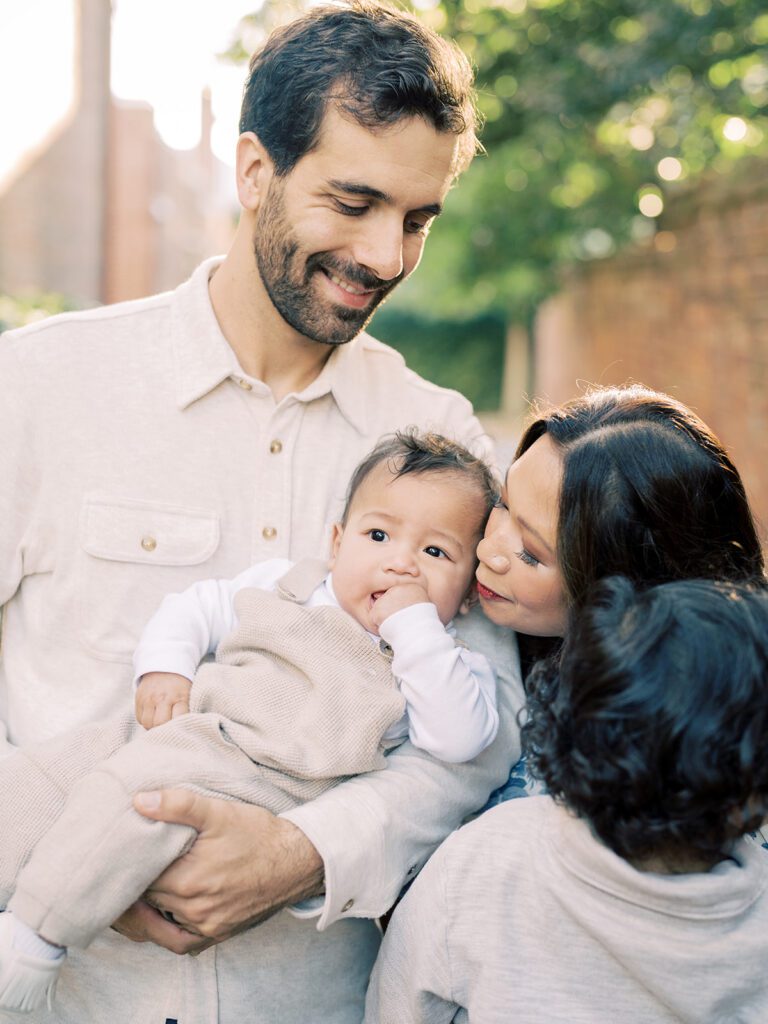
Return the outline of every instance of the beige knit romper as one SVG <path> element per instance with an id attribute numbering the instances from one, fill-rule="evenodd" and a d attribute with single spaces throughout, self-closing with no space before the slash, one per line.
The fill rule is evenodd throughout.
<path id="1" fill-rule="evenodd" d="M 191 827 L 150 821 L 133 810 L 131 800 L 135 792 L 174 786 L 211 796 L 257 804 L 277 813 L 312 799 L 347 776 L 385 767 L 383 734 L 404 713 L 404 700 L 391 673 L 391 654 L 378 647 L 360 625 L 337 607 L 303 605 L 328 572 L 325 562 L 299 562 L 279 581 L 276 593 L 246 588 L 234 597 L 238 626 L 219 645 L 215 662 L 201 665 L 191 689 L 190 712 L 148 732 L 128 719 L 93 724 L 50 742 L 29 747 L 0 763 L 0 900 L 15 891 L 7 906 L 52 943 L 84 948 L 131 905 L 166 867 L 188 849 L 197 834 Z"/>

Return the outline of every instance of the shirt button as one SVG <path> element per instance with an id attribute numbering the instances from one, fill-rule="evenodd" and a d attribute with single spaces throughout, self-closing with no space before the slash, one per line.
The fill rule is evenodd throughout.
<path id="1" fill-rule="evenodd" d="M 280 440 L 275 439 L 271 442 L 269 446 L 269 450 L 271 454 L 279 454 L 282 450 L 283 446 Z"/>
<path id="2" fill-rule="evenodd" d="M 247 391 L 252 390 L 252 384 L 247 380 L 243 378 L 238 378 L 237 383 L 241 388 Z"/>
<path id="3" fill-rule="evenodd" d="M 342 908 L 342 912 L 346 912 L 352 908 L 354 904 L 354 899 L 350 899 L 346 901 Z"/>
<path id="4" fill-rule="evenodd" d="M 273 539 L 277 534 L 277 529 L 271 526 L 263 527 L 262 534 L 263 538 L 267 540 Z"/>
<path id="5" fill-rule="evenodd" d="M 149 535 L 142 537 L 140 544 L 142 548 L 147 552 L 151 552 L 155 550 L 157 546 L 157 542 L 155 538 Z"/>

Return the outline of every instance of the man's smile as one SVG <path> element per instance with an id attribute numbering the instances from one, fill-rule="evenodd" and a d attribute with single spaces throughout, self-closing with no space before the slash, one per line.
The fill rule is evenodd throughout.
<path id="1" fill-rule="evenodd" d="M 333 287 L 336 300 L 355 308 L 364 308 L 369 305 L 374 297 L 381 291 L 381 287 L 371 287 L 367 288 L 362 285 L 353 283 L 327 268 L 320 266 L 320 270 L 326 279 Z"/>

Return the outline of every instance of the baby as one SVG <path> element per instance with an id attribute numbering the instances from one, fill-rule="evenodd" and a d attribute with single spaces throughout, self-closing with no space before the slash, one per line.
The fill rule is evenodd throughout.
<path id="1" fill-rule="evenodd" d="M 567 637 L 560 662 L 541 662 L 528 680 L 529 717 L 522 734 L 533 772 L 553 795 L 506 802 L 452 835 L 431 859 L 393 916 L 370 984 L 365 1020 L 371 1024 L 478 1021 L 562 1024 L 733 1024 L 768 1020 L 768 860 L 761 848 L 744 837 L 768 816 L 768 593 L 765 589 L 700 581 L 666 583 L 641 593 L 626 578 L 605 579 Z"/>
<path id="2" fill-rule="evenodd" d="M 0 843 L 0 919 L 0 1008 L 30 1011 L 50 999 L 68 945 L 84 947 L 142 894 L 149 884 L 195 840 L 189 827 L 147 821 L 131 808 L 133 793 L 177 785 L 211 796 L 255 802 L 277 813 L 316 796 L 346 776 L 385 767 L 384 751 L 405 740 L 451 763 L 472 760 L 494 740 L 498 725 L 494 675 L 486 660 L 455 643 L 450 622 L 469 600 L 476 566 L 475 550 L 497 492 L 488 466 L 460 446 L 438 436 L 407 433 L 383 440 L 353 473 L 342 521 L 334 527 L 331 562 L 262 561 L 230 581 L 203 581 L 181 594 L 168 596 L 143 633 L 135 655 L 137 718 L 146 731 L 132 720 L 100 723 L 20 752 L 0 765 L 0 818 L 20 825 Z M 198 665 L 215 650 L 217 661 Z"/>

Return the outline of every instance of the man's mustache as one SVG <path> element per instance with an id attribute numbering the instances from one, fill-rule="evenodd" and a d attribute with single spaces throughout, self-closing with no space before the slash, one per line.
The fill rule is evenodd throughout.
<path id="1" fill-rule="evenodd" d="M 358 264 L 344 261 L 329 253 L 315 253 L 307 259 L 307 272 L 317 269 L 333 272 L 338 276 L 368 291 L 387 291 L 400 282 L 404 276 L 403 271 L 392 279 L 384 280 L 366 270 Z"/>

